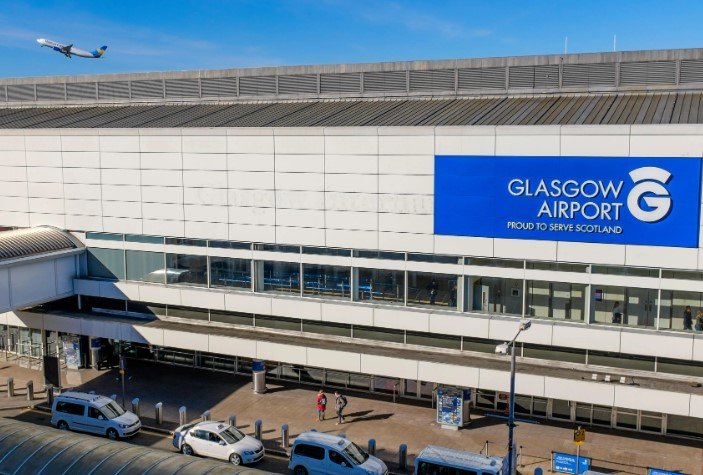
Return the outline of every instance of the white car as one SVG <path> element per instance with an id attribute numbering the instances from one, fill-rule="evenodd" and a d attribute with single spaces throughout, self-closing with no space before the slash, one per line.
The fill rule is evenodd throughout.
<path id="1" fill-rule="evenodd" d="M 345 438 L 315 431 L 301 433 L 295 440 L 292 449 L 288 468 L 293 471 L 294 475 L 388 475 L 388 469 L 383 461 L 367 453 L 357 445 Z"/>
<path id="2" fill-rule="evenodd" d="M 179 427 L 174 431 L 173 440 L 173 446 L 186 455 L 199 455 L 224 460 L 236 465 L 253 463 L 262 459 L 265 453 L 263 445 L 260 441 L 243 433 L 236 428 L 223 422 L 204 421 L 197 423 L 187 424 Z"/>
<path id="3" fill-rule="evenodd" d="M 51 424 L 60 429 L 87 432 L 104 435 L 111 439 L 116 439 L 133 436 L 138 433 L 141 427 L 140 419 L 134 414 L 125 410 L 113 400 L 107 397 L 93 394 L 69 391 L 55 397 L 52 407 Z"/>

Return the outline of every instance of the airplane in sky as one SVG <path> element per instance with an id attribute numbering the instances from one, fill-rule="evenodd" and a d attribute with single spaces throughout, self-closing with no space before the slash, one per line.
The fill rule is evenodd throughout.
<path id="1" fill-rule="evenodd" d="M 70 58 L 73 56 L 96 59 L 101 58 L 108 46 L 103 46 L 91 52 L 86 51 L 73 47 L 73 44 L 63 45 L 65 44 L 58 43 L 51 40 L 41 38 L 36 40 L 42 47 L 48 47 L 55 51 L 59 52 Z"/>

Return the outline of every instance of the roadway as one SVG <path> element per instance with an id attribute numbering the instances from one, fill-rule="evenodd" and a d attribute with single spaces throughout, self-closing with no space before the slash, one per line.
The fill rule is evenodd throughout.
<path id="1" fill-rule="evenodd" d="M 171 443 L 171 437 L 160 433 L 147 430 L 143 430 L 133 438 L 124 440 L 126 442 L 132 444 L 172 452 L 176 452 Z M 50 426 L 50 414 L 46 412 L 36 409 L 11 409 L 0 411 L 0 417 L 19 420 L 25 422 L 32 423 L 44 426 Z M 291 472 L 287 469 L 288 459 L 283 457 L 267 454 L 262 461 L 252 466 L 254 468 L 272 473 L 283 474 L 287 474 Z"/>

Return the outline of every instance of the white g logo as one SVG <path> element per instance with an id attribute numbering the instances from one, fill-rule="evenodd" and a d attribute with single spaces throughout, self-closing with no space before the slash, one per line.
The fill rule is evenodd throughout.
<path id="1" fill-rule="evenodd" d="M 635 218 L 643 222 L 652 223 L 659 221 L 666 217 L 670 210 L 672 202 L 671 197 L 668 191 L 663 185 L 667 183 L 671 177 L 671 173 L 663 169 L 656 167 L 641 167 L 630 172 L 629 174 L 635 185 L 628 194 L 627 205 L 630 212 Z M 640 207 L 640 199 L 651 209 L 646 210 Z M 643 196 L 646 194 L 651 196 Z"/>

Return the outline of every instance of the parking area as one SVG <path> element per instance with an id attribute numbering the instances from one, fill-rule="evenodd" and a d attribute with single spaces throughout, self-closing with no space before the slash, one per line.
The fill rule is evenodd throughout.
<path id="1" fill-rule="evenodd" d="M 378 394 L 348 392 L 347 422 L 339 427 L 329 411 L 325 421 L 317 421 L 315 396 L 319 387 L 269 380 L 267 394 L 254 394 L 250 377 L 159 363 L 131 361 L 125 386 L 125 398 L 128 403 L 135 397 L 140 398 L 141 414 L 145 424 L 156 426 L 153 420 L 154 405 L 160 401 L 164 407 L 164 423 L 156 427 L 168 431 L 178 425 L 178 407 L 186 406 L 188 420 L 196 420 L 205 410 L 210 410 L 213 419 L 227 420 L 232 415 L 237 416 L 237 426 L 247 434 L 253 434 L 255 420 L 262 419 L 262 437 L 267 449 L 280 449 L 280 430 L 282 424 L 289 424 L 291 439 L 300 433 L 311 429 L 334 434 L 342 433 L 365 448 L 370 437 L 377 441 L 377 456 L 395 465 L 399 444 L 407 444 L 410 464 L 423 447 L 430 444 L 478 452 L 487 448 L 490 455 L 499 455 L 505 452 L 507 433 L 504 420 L 477 413 L 472 414 L 471 426 L 459 431 L 443 430 L 435 422 L 435 411 L 427 401 L 404 401 L 400 403 Z M 694 475 L 703 475 L 703 451 L 700 442 L 617 431 L 611 429 L 586 427 L 588 435 L 580 453 L 593 459 L 593 467 L 616 473 L 645 474 L 648 467 L 658 467 Z M 520 464 L 522 473 L 532 473 L 538 466 L 548 471 L 552 451 L 575 453 L 572 425 L 558 425 L 523 421 L 518 423 L 516 433 L 521 452 Z M 121 403 L 121 383 L 115 370 L 81 370 L 70 375 L 71 386 L 108 395 L 115 394 Z M 0 373 L 0 379 L 3 384 L 6 376 L 13 375 L 19 388 L 27 378 L 42 381 L 40 372 L 2 363 Z M 134 443 L 172 450 L 169 438 L 145 431 L 134 439 Z M 287 473 L 281 461 L 270 460 L 277 468 L 256 467 L 280 473 Z M 38 413 L 32 412 L 22 417 L 44 417 Z"/>

